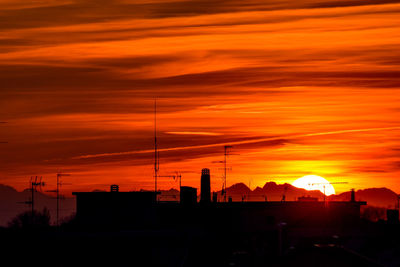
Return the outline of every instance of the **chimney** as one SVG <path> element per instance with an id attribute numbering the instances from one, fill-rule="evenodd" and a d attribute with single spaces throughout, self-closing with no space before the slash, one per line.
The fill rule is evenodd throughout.
<path id="1" fill-rule="evenodd" d="M 210 171 L 208 168 L 204 168 L 203 170 L 202 168 L 201 179 L 201 187 L 200 202 L 203 203 L 210 203 L 211 199 L 210 179 Z"/>

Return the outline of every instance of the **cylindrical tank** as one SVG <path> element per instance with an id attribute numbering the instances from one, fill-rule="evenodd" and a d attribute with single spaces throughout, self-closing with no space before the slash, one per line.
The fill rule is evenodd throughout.
<path id="1" fill-rule="evenodd" d="M 210 179 L 210 170 L 207 168 L 203 168 L 201 174 L 201 187 L 200 202 L 203 203 L 210 203 L 211 199 Z"/>

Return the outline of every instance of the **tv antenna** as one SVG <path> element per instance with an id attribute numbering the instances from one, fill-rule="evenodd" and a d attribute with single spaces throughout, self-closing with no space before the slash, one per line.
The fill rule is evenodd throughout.
<path id="1" fill-rule="evenodd" d="M 181 178 L 182 178 L 181 174 L 180 174 L 177 172 L 175 172 L 175 175 L 160 175 L 157 177 L 173 178 L 174 180 L 178 179 L 179 181 L 179 191 L 181 191 Z"/>
<path id="2" fill-rule="evenodd" d="M 59 172 L 58 174 L 57 172 L 57 186 L 55 190 L 49 190 L 45 192 L 55 192 L 56 194 L 57 203 L 56 210 L 56 226 L 59 226 L 59 215 L 60 205 L 60 201 L 61 197 L 63 200 L 64 196 L 62 195 L 60 195 L 60 187 L 63 185 L 67 185 L 66 183 L 62 183 L 61 178 L 64 176 L 70 176 L 70 174 L 63 173 Z"/>
<path id="3" fill-rule="evenodd" d="M 322 185 L 323 187 L 323 200 L 326 205 L 326 197 L 325 193 L 326 187 L 327 185 L 338 184 L 348 184 L 348 182 L 327 182 L 323 183 L 309 183 L 310 186 L 318 185 Z"/>
<path id="4" fill-rule="evenodd" d="M 31 189 L 30 187 L 31 195 L 31 200 L 24 203 L 31 205 L 32 220 L 34 215 L 34 211 L 35 197 L 34 199 L 35 192 L 39 191 L 42 191 L 42 186 L 45 186 L 45 184 L 42 180 L 42 177 L 34 176 L 33 175 L 30 179 L 30 183 Z"/>
<path id="5" fill-rule="evenodd" d="M 222 163 L 224 167 L 222 169 L 224 170 L 223 181 L 222 189 L 221 193 L 223 196 L 224 202 L 226 202 L 227 196 L 227 191 L 226 193 L 227 185 L 227 170 L 231 170 L 231 168 L 229 167 L 227 167 L 227 160 L 228 156 L 233 155 L 238 155 L 230 153 L 230 149 L 234 147 L 233 146 L 227 145 L 224 146 L 224 160 L 222 161 L 213 161 L 213 163 Z"/>
<path id="6" fill-rule="evenodd" d="M 175 175 L 172 175 L 158 176 L 159 177 L 173 178 L 174 180 L 178 179 L 179 181 L 179 191 L 181 188 L 181 179 L 182 177 L 180 173 L 179 172 L 175 172 Z"/>

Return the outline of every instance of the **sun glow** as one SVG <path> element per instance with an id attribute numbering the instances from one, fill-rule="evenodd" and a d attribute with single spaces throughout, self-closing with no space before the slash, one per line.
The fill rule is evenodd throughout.
<path id="1" fill-rule="evenodd" d="M 331 195 L 335 194 L 335 190 L 333 186 L 329 183 L 329 181 L 324 178 L 320 176 L 314 175 L 306 175 L 296 180 L 291 184 L 296 187 L 301 188 L 308 190 L 318 190 L 325 194 L 326 195 Z"/>

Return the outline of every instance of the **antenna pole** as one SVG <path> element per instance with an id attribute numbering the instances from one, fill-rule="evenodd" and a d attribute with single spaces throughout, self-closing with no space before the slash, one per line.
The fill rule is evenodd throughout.
<path id="1" fill-rule="evenodd" d="M 157 100 L 155 97 L 154 104 L 154 171 L 155 187 L 156 201 L 157 199 L 157 181 L 159 166 L 158 152 L 157 149 L 158 149 L 157 144 Z"/>
<path id="2" fill-rule="evenodd" d="M 59 226 L 59 187 L 60 183 L 59 181 L 60 175 L 61 174 L 57 173 L 57 187 L 56 191 L 57 197 L 56 195 L 57 199 L 56 215 L 56 225 Z"/>
<path id="3" fill-rule="evenodd" d="M 34 201 L 35 190 L 36 192 L 38 185 L 40 187 L 45 185 L 43 181 L 42 183 L 42 177 L 35 176 L 35 177 L 32 176 L 30 181 L 31 185 L 31 201 L 27 202 L 31 205 L 32 221 L 33 220 L 34 212 L 34 206 L 35 200 Z M 39 181 L 38 179 L 39 177 Z"/>
<path id="4" fill-rule="evenodd" d="M 227 194 L 226 189 L 227 183 L 226 185 L 227 175 L 227 146 L 224 146 L 224 202 L 226 202 L 226 196 Z"/>
<path id="5" fill-rule="evenodd" d="M 232 146 L 226 145 L 224 147 L 224 162 L 223 160 L 224 166 L 224 181 L 223 185 L 224 195 L 224 202 L 226 202 L 227 194 L 226 190 L 227 186 L 227 157 L 229 156 L 229 152 L 228 149 L 232 148 Z"/>
<path id="6" fill-rule="evenodd" d="M 37 176 L 36 175 L 35 180 L 34 182 L 32 178 L 34 177 L 31 177 L 31 207 L 32 219 L 33 221 L 34 211 L 34 190 L 35 190 L 34 188 L 37 180 Z"/>

